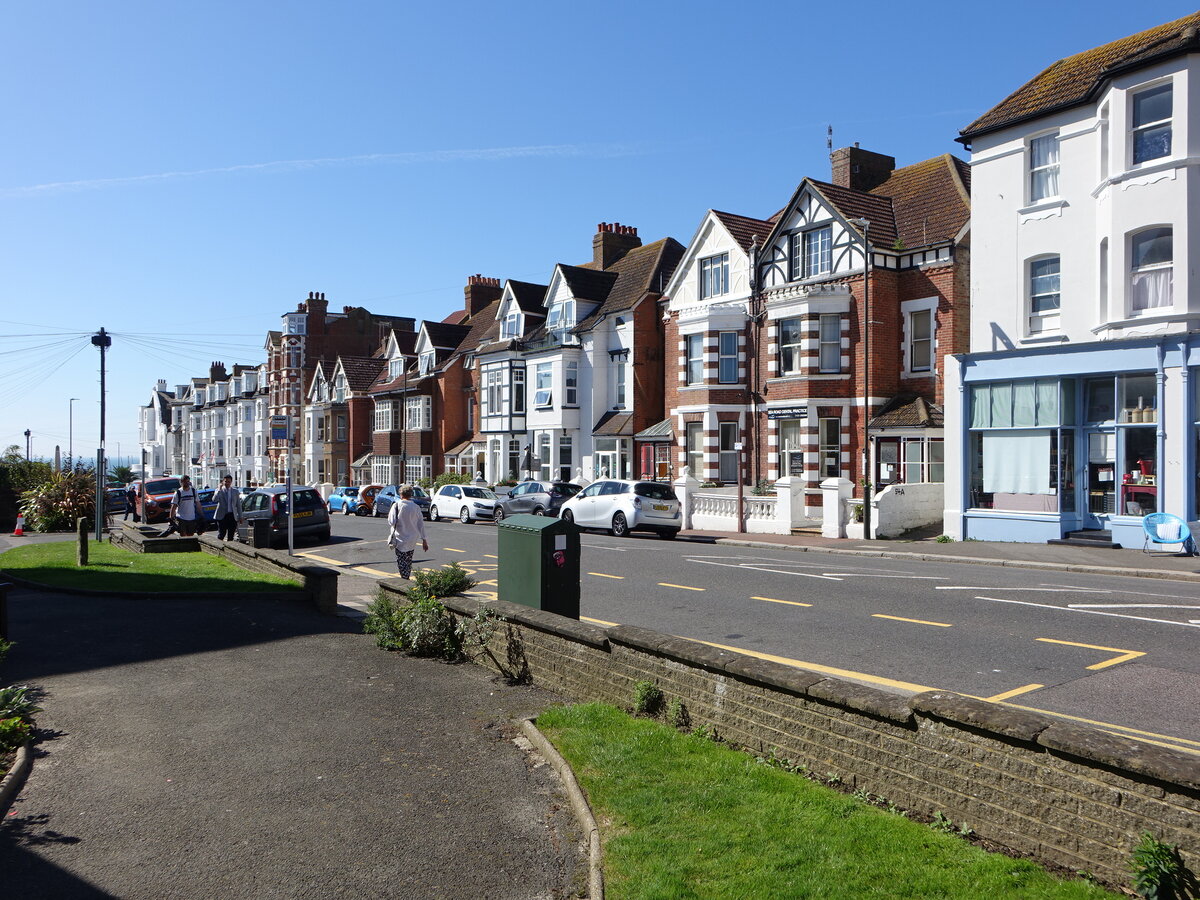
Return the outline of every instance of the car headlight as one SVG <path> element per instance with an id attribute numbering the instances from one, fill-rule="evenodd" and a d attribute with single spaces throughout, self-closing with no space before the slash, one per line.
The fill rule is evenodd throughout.
<path id="1" fill-rule="evenodd" d="M 479 502 L 476 502 L 473 504 L 476 509 L 485 509 L 489 508 L 487 505 Z"/>

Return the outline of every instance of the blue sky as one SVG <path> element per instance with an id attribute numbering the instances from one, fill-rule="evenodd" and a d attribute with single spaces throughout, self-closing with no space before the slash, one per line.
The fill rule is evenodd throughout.
<path id="1" fill-rule="evenodd" d="M 109 456 L 136 451 L 136 410 L 160 377 L 172 385 L 206 373 L 209 361 L 259 363 L 264 334 L 311 291 L 324 291 L 332 309 L 354 304 L 381 313 L 439 319 L 460 305 L 467 274 L 544 281 L 556 261 L 585 262 L 598 221 L 635 225 L 646 242 L 669 234 L 686 244 L 708 207 L 764 217 L 780 208 L 803 176 L 829 178 L 825 126 L 833 125 L 835 147 L 852 143 L 896 157 L 899 166 L 963 148 L 952 140 L 963 126 L 1054 60 L 1194 12 L 1184 3 L 831 4 L 585 3 L 218 2 L 160 2 L 7 4 L 0 17 L 6 40 L 0 98 L 6 138 L 0 147 L 0 448 L 20 443 L 30 428 L 35 457 L 68 445 L 68 399 L 75 396 L 73 438 L 77 455 L 94 454 L 99 432 L 99 355 L 86 336 L 103 326 L 115 335 L 107 363 Z"/>

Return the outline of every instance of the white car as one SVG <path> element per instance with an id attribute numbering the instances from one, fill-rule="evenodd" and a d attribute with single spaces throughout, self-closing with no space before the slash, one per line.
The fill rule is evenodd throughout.
<path id="1" fill-rule="evenodd" d="M 675 539 L 682 526 L 680 504 L 670 484 L 654 482 L 625 480 L 602 480 L 591 484 L 563 503 L 558 517 L 582 528 L 608 529 L 614 536 L 623 537 L 634 531 L 652 531 L 667 539 Z"/>
<path id="2" fill-rule="evenodd" d="M 472 523 L 481 518 L 493 519 L 497 497 L 491 490 L 470 485 L 444 485 L 432 496 L 429 511 L 429 519 L 435 522 L 444 517 L 456 517 L 464 524 Z"/>

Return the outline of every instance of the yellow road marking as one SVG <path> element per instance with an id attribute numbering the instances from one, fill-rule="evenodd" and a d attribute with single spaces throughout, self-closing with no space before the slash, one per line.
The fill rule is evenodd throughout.
<path id="1" fill-rule="evenodd" d="M 479 581 L 478 584 L 483 585 L 488 585 L 497 586 L 497 579 L 490 579 L 492 580 Z"/>
<path id="2" fill-rule="evenodd" d="M 485 557 L 494 559 L 498 559 L 499 557 L 495 555 L 489 554 L 484 554 Z"/>
<path id="3" fill-rule="evenodd" d="M 594 572 L 588 572 L 587 574 L 599 577 L 604 577 L 606 578 L 623 580 L 626 576 L 620 576 L 602 573 Z"/>
<path id="4" fill-rule="evenodd" d="M 1023 694 L 1043 688 L 1046 685 L 1040 684 L 1030 684 L 1025 686 L 1008 691 L 985 699 L 990 702 L 998 702 Z"/>
<path id="5" fill-rule="evenodd" d="M 355 566 L 353 570 L 387 578 L 399 577 L 397 573 L 384 572 L 379 570 L 364 566 Z"/>
<path id="6" fill-rule="evenodd" d="M 596 619 L 583 616 L 580 616 L 580 621 L 584 621 L 610 627 L 619 625 L 619 623 Z"/>
<path id="7" fill-rule="evenodd" d="M 811 607 L 813 604 L 795 601 L 791 601 L 765 597 L 761 596 L 751 596 L 750 599 L 782 604 L 793 605 L 801 607 Z"/>
<path id="8" fill-rule="evenodd" d="M 1105 668 L 1144 656 L 1147 652 L 1125 650 L 1120 648 L 1116 648 L 1045 638 L 1038 638 L 1037 641 L 1116 653 L 1121 655 L 1109 660 L 1086 667 L 1087 670 L 1097 670 Z"/>
<path id="9" fill-rule="evenodd" d="M 1008 703 L 1002 704 L 1015 709 L 1050 715 L 1055 717 L 1098 727 L 1105 730 L 1115 729 L 1122 736 L 1128 737 L 1135 736 L 1149 743 L 1157 743 L 1154 739 L 1160 739 L 1167 742 L 1163 746 L 1173 747 L 1194 754 L 1200 754 L 1200 742 L 1157 733 L 1144 731 L 1111 723 L 1098 721 L 1044 709 Z"/>
<path id="10" fill-rule="evenodd" d="M 444 547 L 443 549 L 444 551 L 460 553 L 465 553 L 466 551 L 460 549 Z"/>
<path id="11" fill-rule="evenodd" d="M 938 627 L 954 627 L 949 623 L 943 623 L 906 618 L 881 614 L 872 614 L 873 617 L 909 623 L 920 624 Z"/>
<path id="12" fill-rule="evenodd" d="M 313 553 L 301 553 L 295 555 L 336 566 L 344 566 L 349 565 L 349 563 L 324 557 Z"/>
<path id="13" fill-rule="evenodd" d="M 659 586 L 661 586 L 694 591 L 704 591 L 707 589 L 668 583 L 658 583 Z"/>

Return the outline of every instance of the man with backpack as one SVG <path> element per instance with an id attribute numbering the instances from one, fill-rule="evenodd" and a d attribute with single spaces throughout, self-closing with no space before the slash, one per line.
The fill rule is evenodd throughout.
<path id="1" fill-rule="evenodd" d="M 180 487 L 174 494 L 172 498 L 169 515 L 173 528 L 168 530 L 168 534 L 174 529 L 184 536 L 191 536 L 197 533 L 202 513 L 197 493 L 188 475 L 183 475 L 180 479 Z"/>

